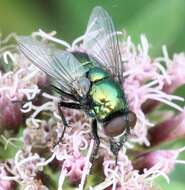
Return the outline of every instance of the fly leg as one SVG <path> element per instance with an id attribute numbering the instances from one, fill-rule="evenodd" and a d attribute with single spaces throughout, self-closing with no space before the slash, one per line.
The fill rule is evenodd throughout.
<path id="1" fill-rule="evenodd" d="M 64 115 L 60 105 L 60 102 L 58 105 L 58 109 L 60 117 L 61 117 L 64 128 L 63 129 L 62 134 L 59 139 L 57 143 L 58 144 L 61 140 L 62 142 L 62 139 L 64 135 L 66 128 L 67 127 L 69 127 Z"/>
<path id="2" fill-rule="evenodd" d="M 69 126 L 66 120 L 62 110 L 61 107 L 64 107 L 74 109 L 81 109 L 81 108 L 80 104 L 72 102 L 62 102 L 62 101 L 58 103 L 58 108 L 59 114 L 62 120 L 62 122 L 64 126 L 62 133 L 62 134 L 59 139 L 57 143 L 55 144 L 58 144 L 61 140 L 62 142 L 62 139 L 65 133 L 66 128 L 69 127 Z"/>
<path id="3" fill-rule="evenodd" d="M 125 132 L 117 139 L 113 138 L 110 140 L 110 147 L 111 151 L 115 156 L 115 160 L 117 166 L 118 157 L 118 154 L 120 150 L 123 146 L 124 144 L 128 139 L 130 133 L 130 129 L 131 128 L 127 127 Z"/>
<path id="4" fill-rule="evenodd" d="M 92 164 L 97 154 L 99 149 L 100 141 L 98 134 L 97 123 L 96 119 L 93 119 L 92 124 L 92 131 L 93 137 L 95 141 L 95 144 L 92 155 L 91 156 L 90 161 Z"/>

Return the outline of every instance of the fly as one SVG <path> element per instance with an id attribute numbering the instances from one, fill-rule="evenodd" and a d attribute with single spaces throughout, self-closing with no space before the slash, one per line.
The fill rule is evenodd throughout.
<path id="1" fill-rule="evenodd" d="M 136 114 L 129 110 L 128 104 L 122 87 L 123 81 L 123 75 L 124 69 L 119 48 L 117 34 L 112 20 L 107 11 L 100 7 L 95 7 L 91 14 L 85 34 L 83 42 L 84 53 L 77 51 L 72 52 L 64 51 L 49 46 L 39 41 L 31 39 L 30 37 L 18 37 L 17 39 L 19 50 L 39 68 L 47 74 L 54 82 L 54 86 L 60 93 L 62 97 L 67 97 L 70 101 L 60 101 L 58 104 L 58 108 L 64 127 L 60 140 L 62 140 L 66 128 L 68 124 L 62 111 L 61 107 L 65 107 L 69 108 L 82 110 L 92 118 L 92 134 L 95 141 L 95 146 L 90 160 L 93 161 L 98 152 L 100 141 L 98 133 L 98 122 L 104 129 L 105 133 L 109 139 L 110 145 L 110 149 L 115 156 L 117 161 L 118 154 L 123 145 L 127 140 L 130 133 L 130 129 L 134 127 L 136 123 Z"/>

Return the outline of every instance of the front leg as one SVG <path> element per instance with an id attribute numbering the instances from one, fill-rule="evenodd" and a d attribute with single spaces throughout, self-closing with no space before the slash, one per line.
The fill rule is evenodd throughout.
<path id="1" fill-rule="evenodd" d="M 95 158 L 97 154 L 99 149 L 100 141 L 98 134 L 97 123 L 96 119 L 94 119 L 92 120 L 92 124 L 91 128 L 92 126 L 92 131 L 93 137 L 95 141 L 95 146 L 93 150 L 93 152 L 90 159 L 90 162 L 93 163 Z"/>
<path id="2" fill-rule="evenodd" d="M 61 140 L 62 142 L 62 139 L 65 133 L 67 127 L 69 127 L 69 126 L 66 120 L 62 110 L 61 107 L 61 106 L 64 107 L 74 109 L 81 109 L 81 108 L 80 104 L 73 102 L 64 102 L 62 101 L 58 103 L 58 109 L 60 117 L 61 117 L 64 128 L 63 129 L 62 134 L 59 139 L 57 143 L 55 144 L 58 144 Z"/>
<path id="3" fill-rule="evenodd" d="M 112 152 L 115 156 L 116 165 L 117 165 L 118 155 L 118 154 L 120 150 L 123 146 L 124 144 L 128 139 L 130 133 L 130 129 L 131 128 L 127 127 L 125 132 L 116 140 L 117 139 L 113 138 L 110 140 L 110 148 Z"/>

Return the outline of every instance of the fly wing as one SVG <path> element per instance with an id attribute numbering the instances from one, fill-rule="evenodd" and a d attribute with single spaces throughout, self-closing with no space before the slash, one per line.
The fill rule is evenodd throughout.
<path id="1" fill-rule="evenodd" d="M 56 87 L 67 93 L 72 94 L 77 96 L 81 96 L 84 91 L 84 83 L 83 79 L 85 79 L 84 75 L 85 75 L 86 71 L 82 64 L 74 57 L 71 53 L 57 49 L 53 47 L 49 47 L 49 46 L 37 40 L 35 40 L 29 37 L 19 37 L 17 38 L 18 46 L 19 50 L 34 64 L 52 78 Z M 81 86 L 82 82 L 83 80 L 83 86 L 82 84 Z"/>
<path id="2" fill-rule="evenodd" d="M 91 59 L 95 59 L 97 64 L 99 64 L 105 69 L 111 73 L 113 77 L 117 79 L 120 82 L 124 81 L 123 80 L 123 65 L 121 61 L 121 56 L 118 43 L 118 39 L 116 31 L 112 20 L 108 13 L 103 8 L 99 7 L 95 7 L 93 10 L 89 20 L 84 40 L 84 47 L 91 58 Z"/>

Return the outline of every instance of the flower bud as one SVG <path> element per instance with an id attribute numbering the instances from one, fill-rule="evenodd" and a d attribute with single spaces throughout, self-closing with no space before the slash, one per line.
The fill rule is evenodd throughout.
<path id="1" fill-rule="evenodd" d="M 71 184 L 76 186 L 76 185 L 80 184 L 81 179 L 83 171 L 85 164 L 85 160 L 87 159 L 83 156 L 79 155 L 75 155 L 68 159 L 69 160 L 64 161 L 63 166 L 67 171 L 68 180 L 69 180 Z"/>
<path id="2" fill-rule="evenodd" d="M 177 150 L 158 150 L 160 151 L 156 151 L 143 153 L 137 156 L 136 157 L 133 161 L 133 165 L 134 169 L 140 170 L 138 171 L 142 174 L 144 169 L 149 169 L 156 165 L 157 164 L 161 164 L 160 166 L 160 170 L 167 174 L 174 168 L 176 162 L 175 162 L 177 157 L 179 153 L 179 151 Z"/>
<path id="3" fill-rule="evenodd" d="M 0 95 L 0 133 L 6 130 L 10 129 L 17 130 L 20 125 L 21 125 L 23 118 L 20 108 L 20 105 L 19 105 L 15 103 L 11 102 L 9 98 L 3 95 Z"/>
<path id="4" fill-rule="evenodd" d="M 158 106 L 160 102 L 159 102 L 155 100 L 147 99 L 149 100 L 147 100 L 143 103 L 141 108 L 144 113 L 146 114 L 151 112 Z"/>
<path id="5" fill-rule="evenodd" d="M 176 140 L 176 139 L 185 137 L 185 124 L 184 126 L 185 120 L 185 111 L 182 112 L 182 113 L 165 121 L 150 129 L 148 133 L 149 135 L 149 137 L 148 137 L 151 144 L 151 145 L 155 145 L 169 141 L 171 141 Z"/>

